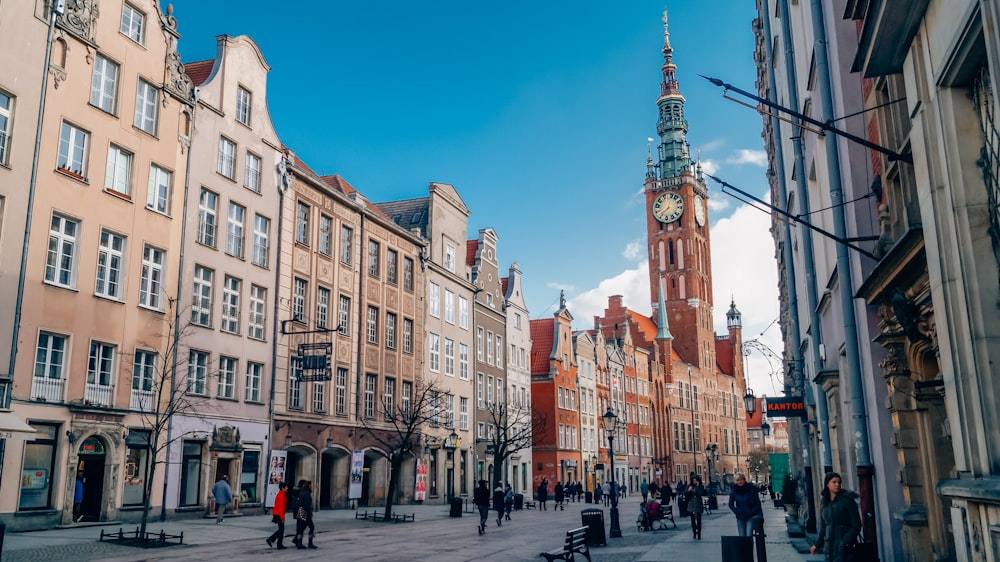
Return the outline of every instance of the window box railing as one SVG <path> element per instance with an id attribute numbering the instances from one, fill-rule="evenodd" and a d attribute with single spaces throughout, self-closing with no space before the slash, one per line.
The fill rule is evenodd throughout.
<path id="1" fill-rule="evenodd" d="M 92 383 L 87 383 L 85 389 L 84 400 L 86 404 L 92 405 L 109 407 L 112 406 L 113 390 L 113 386 L 96 384 Z"/>
<path id="2" fill-rule="evenodd" d="M 45 377 L 33 377 L 31 396 L 33 400 L 52 402 L 63 402 L 65 379 L 56 379 Z"/>

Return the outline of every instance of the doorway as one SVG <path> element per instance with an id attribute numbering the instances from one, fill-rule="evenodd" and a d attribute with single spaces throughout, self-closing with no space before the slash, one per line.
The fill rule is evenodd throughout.
<path id="1" fill-rule="evenodd" d="M 80 510 L 80 521 L 101 521 L 102 517 L 101 508 L 102 503 L 106 462 L 105 461 L 106 453 L 103 441 L 97 437 L 92 436 L 83 441 L 79 449 L 79 459 L 76 474 L 83 477 L 83 495 Z"/>

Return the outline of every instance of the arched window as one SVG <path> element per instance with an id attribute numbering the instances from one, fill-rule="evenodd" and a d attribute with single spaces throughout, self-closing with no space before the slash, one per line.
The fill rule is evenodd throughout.
<path id="1" fill-rule="evenodd" d="M 673 241 L 668 241 L 668 249 L 669 259 L 668 263 L 671 265 L 675 265 L 675 253 Z"/>

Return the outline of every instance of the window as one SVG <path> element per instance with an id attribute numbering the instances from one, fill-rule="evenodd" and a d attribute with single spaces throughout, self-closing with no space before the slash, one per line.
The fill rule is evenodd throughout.
<path id="1" fill-rule="evenodd" d="M 33 440 L 26 442 L 24 446 L 23 461 L 20 483 L 18 510 L 42 510 L 52 508 L 52 495 L 53 483 L 57 481 L 54 473 L 55 469 L 56 453 L 58 426 L 38 423 L 31 423 L 32 427 L 36 430 Z"/>
<path id="2" fill-rule="evenodd" d="M 122 298 L 122 275 L 125 250 L 125 237 L 102 229 L 101 235 L 97 266 L 97 275 L 95 293 L 102 296 L 118 300 Z"/>
<path id="3" fill-rule="evenodd" d="M 306 281 L 300 278 L 295 278 L 294 283 L 292 301 L 292 321 L 305 322 L 304 312 L 306 308 L 306 297 L 308 285 Z"/>
<path id="4" fill-rule="evenodd" d="M 12 116 L 13 98 L 4 92 L 0 91 L 0 165 L 7 165 L 8 162 L 12 121 Z"/>
<path id="5" fill-rule="evenodd" d="M 61 128 L 60 141 L 57 164 L 58 168 L 75 176 L 79 179 L 86 181 L 87 169 L 87 151 L 89 147 L 89 133 L 63 121 Z"/>
<path id="6" fill-rule="evenodd" d="M 203 470 L 202 443 L 194 441 L 183 441 L 179 502 L 180 506 L 197 506 L 201 501 L 201 475 Z"/>
<path id="7" fill-rule="evenodd" d="M 117 100 L 117 86 L 119 70 L 119 65 L 99 54 L 94 59 L 92 80 L 90 96 L 90 104 L 108 113 L 114 113 Z"/>
<path id="8" fill-rule="evenodd" d="M 241 301 L 241 280 L 227 275 L 224 279 L 222 311 L 222 319 L 221 330 L 225 332 L 239 334 Z"/>
<path id="9" fill-rule="evenodd" d="M 404 289 L 408 292 L 413 292 L 414 288 L 414 261 L 410 258 L 404 258 L 404 275 L 403 279 L 404 283 Z"/>
<path id="10" fill-rule="evenodd" d="M 269 233 L 270 220 L 260 215 L 255 215 L 254 226 L 254 236 L 253 243 L 252 264 L 266 268 L 268 267 Z"/>
<path id="11" fill-rule="evenodd" d="M 403 352 L 407 354 L 412 354 L 413 350 L 413 319 L 404 318 L 403 323 Z"/>
<path id="12" fill-rule="evenodd" d="M 365 381 L 364 412 L 364 416 L 367 418 L 375 418 L 375 396 L 377 380 L 377 376 L 373 374 L 366 374 Z"/>
<path id="13" fill-rule="evenodd" d="M 449 290 L 445 290 L 445 320 L 449 323 L 454 324 L 455 320 L 455 305 L 454 298 L 455 296 L 453 292 Z"/>
<path id="14" fill-rule="evenodd" d="M 482 327 L 478 327 L 477 330 L 476 343 L 476 347 L 477 361 L 483 361 L 484 339 L 484 331 Z"/>
<path id="15" fill-rule="evenodd" d="M 499 368 L 503 368 L 503 361 L 502 357 L 503 353 L 503 340 L 501 335 L 497 335 L 495 341 L 496 356 L 495 359 L 495 366 Z"/>
<path id="16" fill-rule="evenodd" d="M 384 381 L 383 403 L 384 417 L 386 421 L 392 420 L 395 413 L 394 408 L 395 378 L 387 377 Z"/>
<path id="17" fill-rule="evenodd" d="M 143 261 L 141 273 L 139 305 L 156 310 L 162 309 L 163 293 L 163 271 L 165 260 L 165 251 L 146 245 L 143 252 Z"/>
<path id="18" fill-rule="evenodd" d="M 247 365 L 245 389 L 245 400 L 249 402 L 261 402 L 261 384 L 264 366 L 260 363 L 248 362 Z"/>
<path id="19" fill-rule="evenodd" d="M 301 367 L 294 363 L 290 370 L 291 374 L 289 380 L 288 403 L 288 409 L 303 410 L 302 389 L 302 383 L 301 378 L 303 374 Z"/>
<path id="20" fill-rule="evenodd" d="M 245 164 L 244 187 L 260 194 L 261 188 L 260 180 L 261 176 L 261 165 L 262 161 L 260 157 L 248 151 L 245 157 Z"/>
<path id="21" fill-rule="evenodd" d="M 169 210 L 169 201 L 171 186 L 172 173 L 154 164 L 150 168 L 149 183 L 147 197 L 147 208 L 163 214 L 167 214 Z"/>
<path id="22" fill-rule="evenodd" d="M 367 342 L 374 345 L 378 345 L 378 319 L 379 311 L 377 307 L 372 306 L 368 306 L 366 319 L 367 325 Z"/>
<path id="23" fill-rule="evenodd" d="M 319 252 L 325 255 L 331 255 L 332 249 L 332 218 L 328 216 L 321 214 L 320 219 L 319 248 Z"/>
<path id="24" fill-rule="evenodd" d="M 50 230 L 45 272 L 45 281 L 54 284 L 70 288 L 75 287 L 75 270 L 77 258 L 77 233 L 79 229 L 79 222 L 57 214 L 53 214 L 50 225 Z"/>
<path id="25" fill-rule="evenodd" d="M 492 375 L 488 375 L 486 379 L 486 406 L 492 406 L 494 402 L 494 378 Z"/>
<path id="26" fill-rule="evenodd" d="M 460 397 L 459 425 L 459 430 L 468 430 L 469 426 L 469 412 L 468 397 Z"/>
<path id="27" fill-rule="evenodd" d="M 251 105 L 251 93 L 246 89 L 242 87 L 237 87 L 236 106 L 236 120 L 241 123 L 248 126 L 250 125 Z"/>
<path id="28" fill-rule="evenodd" d="M 218 195 L 206 189 L 202 188 L 199 203 L 199 225 L 197 242 L 210 247 L 215 247 L 216 233 L 216 219 L 218 199 Z"/>
<path id="29" fill-rule="evenodd" d="M 449 243 L 446 245 L 445 256 L 445 268 L 451 272 L 455 272 L 456 264 L 456 248 L 453 244 Z"/>
<path id="30" fill-rule="evenodd" d="M 120 32 L 131 39 L 135 42 L 141 44 L 143 43 L 144 23 L 145 15 L 126 3 L 123 7 L 121 22 Z"/>
<path id="31" fill-rule="evenodd" d="M 222 175 L 230 179 L 234 179 L 235 153 L 236 148 L 234 142 L 224 137 L 220 137 L 219 142 L 218 153 L 217 172 Z"/>
<path id="32" fill-rule="evenodd" d="M 150 448 L 151 431 L 129 428 L 125 443 L 126 447 L 125 476 L 122 495 L 122 504 L 136 506 L 143 505 L 145 500 L 145 479 L 143 475 L 147 474 Z"/>
<path id="33" fill-rule="evenodd" d="M 468 329 L 469 315 L 469 301 L 463 297 L 459 297 L 459 326 L 464 329 Z"/>
<path id="34" fill-rule="evenodd" d="M 411 404 L 413 392 L 413 383 L 409 381 L 403 381 L 402 386 L 402 390 L 400 404 L 400 412 L 405 420 L 409 419 L 411 411 Z"/>
<path id="35" fill-rule="evenodd" d="M 296 242 L 307 246 L 309 245 L 309 232 L 310 206 L 301 202 L 297 202 L 296 210 L 295 239 Z"/>
<path id="36" fill-rule="evenodd" d="M 217 398 L 234 399 L 235 395 L 235 379 L 238 360 L 235 358 L 224 356 L 220 356 L 217 390 Z"/>
<path id="37" fill-rule="evenodd" d="M 445 338 L 444 354 L 445 356 L 445 374 L 451 376 L 455 376 L 455 341 L 450 338 Z"/>
<path id="38" fill-rule="evenodd" d="M 386 279 L 389 284 L 396 285 L 398 282 L 398 252 L 393 249 L 387 249 L 386 272 Z"/>
<path id="39" fill-rule="evenodd" d="M 521 328 L 521 316 L 519 313 L 515 313 L 514 316 L 514 328 L 520 330 Z"/>
<path id="40" fill-rule="evenodd" d="M 205 395 L 207 388 L 207 374 L 209 353 L 195 350 L 189 350 L 186 391 L 190 394 Z"/>
<path id="41" fill-rule="evenodd" d="M 229 207 L 227 231 L 227 238 L 226 253 L 239 258 L 243 258 L 244 238 L 244 225 L 245 209 L 243 206 L 230 202 Z"/>
<path id="42" fill-rule="evenodd" d="M 191 322 L 197 325 L 211 328 L 212 301 L 214 271 L 203 266 L 196 265 L 194 269 L 194 281 L 191 311 Z"/>
<path id="43" fill-rule="evenodd" d="M 45 332 L 39 334 L 35 358 L 34 377 L 58 380 L 62 380 L 65 366 L 65 356 L 68 340 L 66 336 Z M 61 401 L 61 395 L 53 401 Z"/>
<path id="44" fill-rule="evenodd" d="M 130 183 L 133 154 L 113 144 L 109 147 L 107 162 L 105 184 L 105 190 L 112 191 L 127 196 L 131 194 Z"/>
<path id="45" fill-rule="evenodd" d="M 153 405 L 152 400 L 152 393 L 156 368 L 157 353 L 137 349 L 134 354 L 132 379 L 131 388 L 132 388 L 130 405 L 131 409 L 150 412 Z"/>
<path id="46" fill-rule="evenodd" d="M 338 314 L 339 316 L 338 321 L 339 333 L 344 336 L 348 335 L 348 330 L 350 315 L 351 301 L 349 297 L 342 295 L 339 297 Z"/>
<path id="47" fill-rule="evenodd" d="M 435 318 L 440 318 L 440 289 L 439 285 L 433 282 L 428 282 L 429 300 L 429 315 Z"/>
<path id="48" fill-rule="evenodd" d="M 258 474 L 260 467 L 260 461 L 261 451 L 257 450 L 247 450 L 243 452 L 242 467 L 240 481 L 240 504 L 260 504 L 258 492 Z"/>
<path id="49" fill-rule="evenodd" d="M 380 244 L 374 240 L 369 240 L 368 249 L 368 274 L 372 277 L 379 278 L 380 274 L 380 265 L 379 261 L 380 253 Z"/>
<path id="50" fill-rule="evenodd" d="M 459 377 L 463 380 L 469 380 L 469 352 L 468 345 L 464 343 L 459 343 Z"/>
<path id="51" fill-rule="evenodd" d="M 440 335 L 433 333 L 429 333 L 428 345 L 429 351 L 429 370 L 432 372 L 440 372 Z"/>
<path id="52" fill-rule="evenodd" d="M 137 89 L 134 120 L 133 124 L 137 128 L 151 135 L 156 135 L 157 102 L 158 94 L 156 87 L 140 78 Z"/>
<path id="53" fill-rule="evenodd" d="M 317 381 L 312 383 L 312 410 L 315 412 L 322 413 L 326 411 L 325 400 L 326 400 L 326 396 L 325 392 L 326 386 L 325 382 Z"/>
<path id="54" fill-rule="evenodd" d="M 348 372 L 347 368 L 342 367 L 338 367 L 336 373 L 335 386 L 336 413 L 342 415 L 346 414 L 346 394 L 347 376 Z"/>
<path id="55" fill-rule="evenodd" d="M 389 349 L 396 349 L 397 314 L 392 312 L 387 312 L 386 315 L 385 338 L 385 346 Z"/>
<path id="56" fill-rule="evenodd" d="M 351 252 L 353 233 L 353 229 L 347 226 L 342 226 L 341 230 L 340 251 L 340 261 L 347 266 L 352 264 Z"/>
<path id="57" fill-rule="evenodd" d="M 249 314 L 248 337 L 252 339 L 261 340 L 265 340 L 265 329 L 267 288 L 252 284 L 251 287 L 249 301 L 250 305 Z"/>
<path id="58" fill-rule="evenodd" d="M 482 409 L 485 405 L 484 396 L 484 377 L 483 373 L 477 373 L 477 402 L 478 408 Z"/>
<path id="59" fill-rule="evenodd" d="M 316 316 L 316 327 L 322 329 L 328 328 L 329 319 L 330 291 L 328 288 L 318 286 L 317 291 Z"/>

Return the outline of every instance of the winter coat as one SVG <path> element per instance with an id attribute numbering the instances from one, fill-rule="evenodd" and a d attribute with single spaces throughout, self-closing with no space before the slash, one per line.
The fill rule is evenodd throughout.
<path id="1" fill-rule="evenodd" d="M 548 492 L 547 489 L 547 482 L 543 482 L 538 486 L 537 491 L 538 501 L 544 502 L 547 501 Z"/>
<path id="2" fill-rule="evenodd" d="M 563 502 L 564 498 L 564 487 L 559 483 L 557 483 L 554 489 L 554 498 L 557 503 Z"/>
<path id="3" fill-rule="evenodd" d="M 731 511 L 735 514 L 737 519 L 746 521 L 754 517 L 763 517 L 763 512 L 762 507 L 758 493 L 754 485 L 747 482 L 741 486 L 735 484 L 730 495 L 728 505 Z"/>
<path id="4" fill-rule="evenodd" d="M 311 492 L 308 490 L 301 490 L 299 497 L 299 505 L 304 511 L 306 516 L 304 520 L 311 520 L 313 516 L 313 504 Z"/>
<path id="5" fill-rule="evenodd" d="M 492 495 L 493 507 L 496 511 L 502 512 L 504 510 L 505 500 L 506 494 L 502 487 L 498 485 L 496 489 L 494 490 Z"/>
<path id="6" fill-rule="evenodd" d="M 820 522 L 816 544 L 817 549 L 826 553 L 826 562 L 842 562 L 844 545 L 856 541 L 862 527 L 858 506 L 855 500 L 856 494 L 846 490 L 842 490 L 836 496 L 833 501 L 829 502 L 824 498 L 821 502 Z"/>
<path id="7" fill-rule="evenodd" d="M 703 499 L 707 493 L 703 485 L 693 485 L 688 487 L 685 493 L 685 497 L 687 501 L 687 509 L 690 514 L 702 514 L 704 510 L 704 504 Z"/>
<path id="8" fill-rule="evenodd" d="M 490 492 L 488 488 L 484 486 L 480 486 L 474 489 L 474 502 L 476 506 L 484 506 L 488 508 L 490 504 Z"/>
<path id="9" fill-rule="evenodd" d="M 284 522 L 287 502 L 287 497 L 286 490 L 279 490 L 275 498 L 274 505 L 272 509 L 272 514 Z"/>

